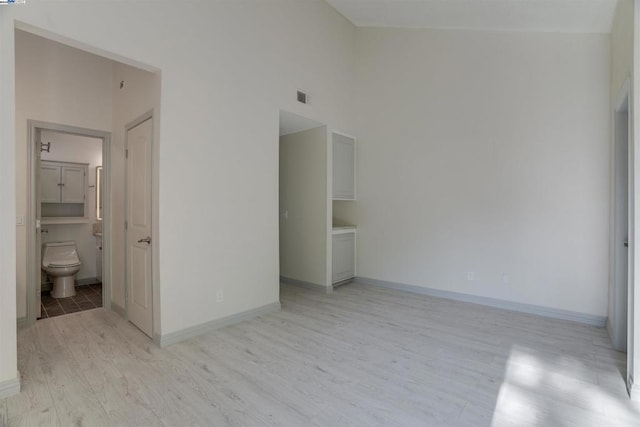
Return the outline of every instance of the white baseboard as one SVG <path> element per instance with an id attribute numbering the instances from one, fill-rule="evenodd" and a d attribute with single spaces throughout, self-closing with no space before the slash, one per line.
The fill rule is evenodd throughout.
<path id="1" fill-rule="evenodd" d="M 77 279 L 75 285 L 78 286 L 85 286 L 100 283 L 96 277 L 89 277 L 87 278 Z"/>
<path id="2" fill-rule="evenodd" d="M 504 300 L 430 288 L 362 277 L 356 277 L 355 282 L 362 284 L 388 288 L 441 298 L 471 303 L 514 311 L 576 322 L 590 325 L 598 327 L 605 327 L 607 319 L 605 316 L 600 316 L 566 310 L 527 304 Z"/>
<path id="3" fill-rule="evenodd" d="M 113 302 L 111 302 L 110 308 L 115 312 L 124 318 L 126 318 L 126 309 Z"/>
<path id="4" fill-rule="evenodd" d="M 24 316 L 17 319 L 17 328 L 20 329 L 28 325 L 27 318 L 28 317 Z"/>
<path id="5" fill-rule="evenodd" d="M 154 334 L 153 341 L 161 347 L 165 347 L 172 344 L 219 329 L 226 326 L 252 319 L 259 316 L 280 310 L 281 306 L 279 301 L 263 306 L 201 324 L 163 335 Z"/>
<path id="6" fill-rule="evenodd" d="M 634 384 L 632 379 L 630 377 L 627 382 L 627 389 L 629 393 L 630 399 L 634 401 L 640 402 L 640 388 L 636 385 Z"/>
<path id="7" fill-rule="evenodd" d="M 19 377 L 17 377 L 12 379 L 3 381 L 0 382 L 0 399 L 2 399 L 14 395 L 18 394 L 20 391 L 20 381 Z"/>
<path id="8" fill-rule="evenodd" d="M 316 291 L 328 294 L 333 292 L 333 286 L 328 287 L 323 285 L 318 284 L 299 280 L 286 277 L 280 275 L 280 282 L 293 285 L 314 291 Z"/>

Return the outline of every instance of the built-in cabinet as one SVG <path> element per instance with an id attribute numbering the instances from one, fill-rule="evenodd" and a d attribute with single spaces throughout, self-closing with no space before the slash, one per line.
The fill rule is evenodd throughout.
<path id="1" fill-rule="evenodd" d="M 332 176 L 333 180 L 332 193 L 333 200 L 356 200 L 355 171 L 355 138 L 350 137 L 339 133 L 334 132 L 331 134 L 333 157 L 333 171 Z"/>
<path id="2" fill-rule="evenodd" d="M 332 234 L 332 284 L 343 282 L 351 279 L 355 277 L 355 261 L 356 239 L 355 227 L 334 227 Z"/>
<path id="3" fill-rule="evenodd" d="M 88 169 L 88 164 L 71 163 L 52 161 L 41 161 L 40 168 L 40 199 L 42 211 L 42 217 L 86 217 L 86 180 Z"/>

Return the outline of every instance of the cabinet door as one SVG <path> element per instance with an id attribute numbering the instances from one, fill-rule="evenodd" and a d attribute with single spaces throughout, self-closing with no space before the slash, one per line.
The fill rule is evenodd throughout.
<path id="1" fill-rule="evenodd" d="M 85 167 L 67 166 L 61 166 L 62 182 L 63 183 L 62 190 L 62 197 L 61 199 L 62 203 L 84 203 L 85 195 Z"/>
<path id="2" fill-rule="evenodd" d="M 355 233 L 349 233 L 347 234 L 343 234 L 333 235 L 332 256 L 332 283 L 334 283 L 355 277 Z"/>
<path id="3" fill-rule="evenodd" d="M 42 162 L 40 169 L 40 186 L 41 192 L 40 197 L 42 203 L 59 203 L 61 199 L 60 172 L 60 166 L 53 166 Z"/>
<path id="4" fill-rule="evenodd" d="M 333 199 L 342 199 L 355 200 L 355 139 L 334 133 L 332 134 L 333 154 Z"/>

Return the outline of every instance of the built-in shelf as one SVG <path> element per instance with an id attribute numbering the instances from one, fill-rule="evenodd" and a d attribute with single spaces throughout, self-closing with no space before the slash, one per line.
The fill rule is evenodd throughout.
<path id="1" fill-rule="evenodd" d="M 332 230 L 332 234 L 335 235 L 340 234 L 355 233 L 356 231 L 356 226 L 352 225 L 345 225 L 341 226 L 333 226 Z"/>
<path id="2" fill-rule="evenodd" d="M 96 222 L 90 218 L 68 217 L 70 218 L 59 217 L 54 218 L 41 218 L 41 225 L 66 224 L 84 224 Z"/>

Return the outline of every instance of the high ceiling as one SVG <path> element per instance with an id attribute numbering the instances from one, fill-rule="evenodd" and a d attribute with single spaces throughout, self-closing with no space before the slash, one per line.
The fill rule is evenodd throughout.
<path id="1" fill-rule="evenodd" d="M 617 0 L 327 0 L 333 7 L 353 23 L 358 26 L 478 30 L 580 33 L 610 33 Z"/>

